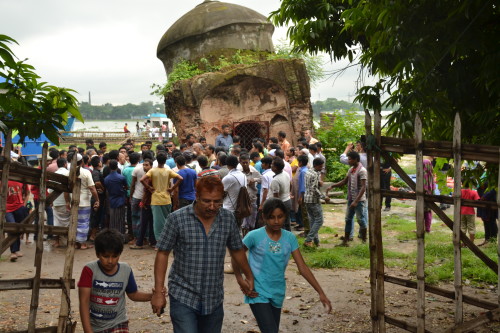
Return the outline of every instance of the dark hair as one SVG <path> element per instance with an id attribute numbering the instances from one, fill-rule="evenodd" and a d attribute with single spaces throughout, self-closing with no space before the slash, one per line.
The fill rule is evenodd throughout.
<path id="1" fill-rule="evenodd" d="M 208 166 L 208 160 L 206 156 L 202 155 L 197 158 L 198 163 L 201 168 L 204 168 Z"/>
<path id="2" fill-rule="evenodd" d="M 162 150 L 164 151 L 166 150 L 164 145 L 163 144 L 159 144 L 157 145 L 156 146 L 156 150 L 158 151 Z"/>
<path id="3" fill-rule="evenodd" d="M 100 160 L 99 156 L 96 156 L 96 155 L 91 158 L 90 163 L 91 164 L 93 168 L 97 168 L 99 166 Z"/>
<path id="4" fill-rule="evenodd" d="M 318 150 L 317 146 L 315 144 L 311 144 L 310 146 L 309 144 L 309 150 L 311 150 L 315 152 L 319 151 Z"/>
<path id="5" fill-rule="evenodd" d="M 140 159 L 140 155 L 139 154 L 134 152 L 129 155 L 129 161 L 131 165 L 137 164 L 138 163 Z"/>
<path id="6" fill-rule="evenodd" d="M 112 160 L 109 162 L 109 166 L 110 170 L 113 170 L 114 171 L 118 169 L 118 162 L 116 160 Z"/>
<path id="7" fill-rule="evenodd" d="M 82 160 L 84 165 L 87 165 L 89 161 L 90 157 L 89 156 L 85 154 L 85 155 L 82 156 Z"/>
<path id="8" fill-rule="evenodd" d="M 59 153 L 57 149 L 51 149 L 48 154 L 52 159 L 53 160 L 54 160 L 58 159 L 59 155 Z"/>
<path id="9" fill-rule="evenodd" d="M 243 160 L 249 160 L 250 158 L 250 156 L 249 155 L 245 153 L 246 154 L 241 154 L 239 157 L 240 161 Z"/>
<path id="10" fill-rule="evenodd" d="M 237 167 L 239 162 L 237 157 L 233 155 L 231 155 L 227 157 L 226 163 L 227 165 L 232 167 L 235 168 Z"/>
<path id="11" fill-rule="evenodd" d="M 348 157 L 359 162 L 360 160 L 360 156 L 358 152 L 354 151 L 349 151 L 351 152 L 347 153 L 347 157 Z"/>
<path id="12" fill-rule="evenodd" d="M 175 163 L 179 166 L 184 166 L 186 164 L 186 160 L 184 156 L 182 155 L 184 154 L 181 154 L 176 157 L 175 158 Z"/>
<path id="13" fill-rule="evenodd" d="M 237 135 L 234 135 L 233 138 L 233 143 L 235 142 L 239 143 L 241 141 L 241 137 Z"/>
<path id="14" fill-rule="evenodd" d="M 64 167 L 67 162 L 68 161 L 64 158 L 58 158 L 56 162 L 58 167 L 59 168 Z"/>
<path id="15" fill-rule="evenodd" d="M 186 151 L 182 153 L 186 161 L 186 163 L 188 163 L 192 162 L 193 158 L 193 156 L 191 152 L 187 151 Z"/>
<path id="16" fill-rule="evenodd" d="M 317 142 L 314 144 L 318 147 L 317 148 L 321 149 L 322 147 L 322 143 L 318 141 L 319 142 Z"/>
<path id="17" fill-rule="evenodd" d="M 175 158 L 178 156 L 182 155 L 182 153 L 177 149 L 175 149 L 172 153 L 172 157 L 174 160 L 175 162 Z"/>
<path id="18" fill-rule="evenodd" d="M 151 145 L 152 145 L 152 141 L 148 140 L 144 142 L 146 143 L 144 144 Z"/>
<path id="19" fill-rule="evenodd" d="M 217 191 L 218 191 L 223 194 L 224 192 L 224 187 L 220 178 L 216 176 L 206 176 L 197 179 L 195 187 L 196 187 L 196 192 L 199 193 L 204 189 L 210 192 Z"/>
<path id="20" fill-rule="evenodd" d="M 228 127 L 230 127 L 230 125 L 226 124 L 224 124 L 224 126 L 223 124 L 221 128 L 224 129 Z"/>
<path id="21" fill-rule="evenodd" d="M 270 137 L 269 140 L 270 141 L 275 144 L 278 144 L 278 139 L 275 137 Z"/>
<path id="22" fill-rule="evenodd" d="M 276 157 L 278 157 L 282 159 L 284 159 L 284 151 L 280 149 L 276 149 L 274 153 Z"/>
<path id="23" fill-rule="evenodd" d="M 219 162 L 220 166 L 224 166 L 227 165 L 227 160 L 228 156 L 226 155 L 222 155 L 218 157 Z"/>
<path id="24" fill-rule="evenodd" d="M 109 153 L 105 153 L 102 158 L 102 161 L 103 165 L 107 163 L 110 159 L 109 157 Z M 68 157 L 69 159 L 69 154 Z"/>
<path id="25" fill-rule="evenodd" d="M 275 197 L 271 197 L 266 200 L 263 207 L 262 213 L 264 218 L 266 219 L 270 218 L 270 216 L 275 209 L 281 209 L 285 215 L 285 220 L 288 218 L 289 212 L 282 200 L 279 200 L 281 199 Z"/>
<path id="26" fill-rule="evenodd" d="M 142 149 L 144 147 L 148 148 L 150 146 L 144 143 L 142 144 L 141 144 L 140 148 Z"/>
<path id="27" fill-rule="evenodd" d="M 105 142 L 101 142 L 99 145 L 99 147 L 100 149 L 104 147 L 107 147 L 107 143 Z"/>
<path id="28" fill-rule="evenodd" d="M 147 158 L 143 160 L 143 163 L 147 163 L 146 162 L 150 164 L 152 167 L 153 163 L 152 159 Z"/>
<path id="29" fill-rule="evenodd" d="M 87 146 L 93 146 L 94 144 L 94 143 L 93 139 L 86 139 L 85 142 Z"/>
<path id="30" fill-rule="evenodd" d="M 161 152 L 159 153 L 158 154 L 156 159 L 158 163 L 159 164 L 164 165 L 167 159 L 167 157 L 165 153 Z"/>
<path id="31" fill-rule="evenodd" d="M 84 155 L 85 149 L 81 147 L 78 147 L 78 153 L 81 153 L 79 154 Z"/>
<path id="32" fill-rule="evenodd" d="M 218 155 L 218 153 L 222 151 L 222 152 L 226 153 L 227 151 L 226 147 L 224 146 L 219 146 L 215 148 L 215 154 Z"/>
<path id="33" fill-rule="evenodd" d="M 322 158 L 318 157 L 314 159 L 313 162 L 313 166 L 317 166 L 322 165 L 324 164 L 324 160 Z"/>
<path id="34" fill-rule="evenodd" d="M 194 138 L 194 134 L 189 134 L 186 136 L 186 140 L 188 140 L 192 138 L 193 136 Z"/>
<path id="35" fill-rule="evenodd" d="M 199 142 L 204 141 L 206 141 L 206 138 L 204 137 L 200 137 L 198 140 Z"/>
<path id="36" fill-rule="evenodd" d="M 286 133 L 283 131 L 279 131 L 278 133 L 278 137 L 285 138 L 286 138 Z"/>
<path id="37" fill-rule="evenodd" d="M 187 144 L 184 143 L 179 146 L 180 150 L 185 149 L 183 148 L 187 148 Z"/>
<path id="38" fill-rule="evenodd" d="M 308 163 L 308 156 L 304 155 L 301 155 L 297 157 L 297 162 L 298 160 L 299 165 L 306 166 Z"/>
<path id="39" fill-rule="evenodd" d="M 234 154 L 239 156 L 241 152 L 241 148 L 237 145 L 235 145 L 234 147 L 233 145 L 232 152 L 233 154 L 234 152 Z"/>
<path id="40" fill-rule="evenodd" d="M 273 143 L 269 145 L 270 150 L 276 149 L 280 149 L 280 146 L 277 144 Z"/>
<path id="41" fill-rule="evenodd" d="M 272 164 L 272 160 L 273 160 L 271 156 L 265 156 L 265 157 L 261 159 L 261 163 L 264 164 L 272 165 L 270 164 Z"/>
<path id="42" fill-rule="evenodd" d="M 65 150 L 61 150 L 57 153 L 59 153 L 59 156 L 61 156 L 65 154 L 66 153 L 68 152 Z"/>
<path id="43" fill-rule="evenodd" d="M 285 165 L 283 159 L 279 157 L 275 157 L 272 163 L 274 165 L 278 172 L 276 173 L 281 173 L 283 170 Z"/>
<path id="44" fill-rule="evenodd" d="M 257 152 L 254 152 L 250 153 L 250 159 L 252 159 L 252 160 L 257 157 L 259 157 L 260 159 L 260 154 Z"/>
<path id="45" fill-rule="evenodd" d="M 207 145 L 205 149 L 209 149 L 213 152 L 215 152 L 215 147 L 213 145 L 209 144 L 210 145 Z"/>
<path id="46" fill-rule="evenodd" d="M 154 156 L 154 153 L 152 151 L 148 150 L 147 151 L 143 151 L 142 156 L 143 160 L 148 159 L 153 160 Z"/>
<path id="47" fill-rule="evenodd" d="M 123 237 L 121 233 L 115 229 L 104 228 L 101 232 L 100 231 L 97 235 L 94 242 L 95 246 L 95 250 L 97 255 L 108 253 L 108 252 L 119 255 L 123 252 Z"/>
<path id="48" fill-rule="evenodd" d="M 109 159 L 113 160 L 117 160 L 119 155 L 119 151 L 117 150 L 112 150 L 108 153 Z"/>
<path id="49" fill-rule="evenodd" d="M 263 153 L 263 145 L 260 143 L 257 142 L 252 145 L 257 149 L 259 153 Z"/>

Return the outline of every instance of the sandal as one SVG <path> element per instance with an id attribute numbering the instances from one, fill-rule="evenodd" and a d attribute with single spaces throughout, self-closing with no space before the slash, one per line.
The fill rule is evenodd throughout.
<path id="1" fill-rule="evenodd" d="M 12 253 L 10 256 L 10 261 L 12 262 L 16 262 L 18 257 L 15 253 Z"/>
<path id="2" fill-rule="evenodd" d="M 90 249 L 94 247 L 93 245 L 87 244 L 85 243 L 81 245 L 80 249 L 83 250 Z"/>
<path id="3" fill-rule="evenodd" d="M 133 245 L 132 245 L 128 248 L 133 249 L 137 249 L 135 250 L 139 249 L 143 249 L 143 246 Z"/>
<path id="4" fill-rule="evenodd" d="M 310 248 L 314 248 L 317 246 L 312 242 L 304 242 L 303 245 L 305 247 Z"/>

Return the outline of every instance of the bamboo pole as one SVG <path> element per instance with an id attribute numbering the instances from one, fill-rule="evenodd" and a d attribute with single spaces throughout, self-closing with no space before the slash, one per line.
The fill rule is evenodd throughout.
<path id="1" fill-rule="evenodd" d="M 465 332 L 474 332 L 474 329 L 482 326 L 489 322 L 496 321 L 500 320 L 500 308 L 498 308 L 481 314 L 476 318 L 462 324 L 452 327 L 445 331 L 446 333 Z"/>
<path id="2" fill-rule="evenodd" d="M 497 249 L 498 263 L 500 263 L 500 228 L 498 228 L 497 239 Z M 500 308 L 500 264 L 499 267 L 497 271 L 498 277 L 497 291 L 498 295 L 498 303 Z M 497 198 L 498 212 L 497 219 L 499 219 L 500 221 L 500 194 L 498 190 L 497 191 Z M 497 185 L 497 188 L 500 189 L 500 162 L 499 164 L 499 177 Z M 499 157 L 500 159 L 500 148 L 498 152 Z M 493 223 L 497 223 L 496 220 L 491 222 Z"/>
<path id="3" fill-rule="evenodd" d="M 12 132 L 9 128 L 5 134 L 5 145 L 3 151 L 3 165 L 6 171 L 7 172 L 2 172 L 1 180 L 0 203 L 0 245 L 4 240 L 4 224 L 6 212 L 6 205 L 8 193 L 8 186 L 9 172 L 7 171 L 10 167 L 11 161 L 10 153 L 12 145 Z M 2 251 L 0 254 L 4 252 Z"/>
<path id="4" fill-rule="evenodd" d="M 497 309 L 498 305 L 495 303 L 485 301 L 481 299 L 463 295 L 463 302 L 481 308 L 490 310 Z M 408 288 L 417 289 L 417 283 L 411 280 L 387 275 L 384 276 L 384 281 L 390 283 L 406 287 Z M 425 288 L 426 292 L 427 292 L 450 299 L 455 299 L 455 292 L 447 290 L 437 287 L 426 285 Z"/>
<path id="5" fill-rule="evenodd" d="M 380 177 L 381 168 L 380 167 L 380 151 L 377 149 L 374 154 L 373 165 L 373 192 L 374 218 L 373 222 L 374 226 L 376 252 L 377 258 L 376 264 L 377 276 L 377 315 L 379 319 L 379 332 L 382 333 L 386 332 L 385 323 L 385 300 L 384 277 L 384 259 L 383 246 L 382 231 L 381 210 Z M 381 134 L 381 110 L 375 110 L 374 115 L 374 133 L 377 146 L 380 146 Z"/>
<path id="6" fill-rule="evenodd" d="M 70 304 L 68 303 L 72 278 L 75 248 L 76 235 L 78 219 L 78 211 L 80 200 L 81 181 L 78 177 L 77 171 L 77 155 L 75 154 L 72 159 L 71 168 L 69 178 L 69 185 L 72 189 L 71 212 L 71 218 L 68 233 L 68 237 L 62 281 L 64 281 L 64 285 L 68 294 L 67 298 L 63 289 L 61 293 L 61 303 L 58 324 L 58 333 L 62 333 L 66 331 L 67 327 L 67 320 L 70 313 Z"/>
<path id="7" fill-rule="evenodd" d="M 376 271 L 377 253 L 378 249 L 375 243 L 375 235 L 374 222 L 374 211 L 375 207 L 373 203 L 373 184 L 374 180 L 373 165 L 373 151 L 368 149 L 367 151 L 368 173 L 368 181 L 367 188 L 368 192 L 367 196 L 368 200 L 369 244 L 370 252 L 370 273 L 371 305 L 370 313 L 372 324 L 372 332 L 374 333 L 378 332 L 379 322 L 379 317 L 377 313 L 377 269 Z M 365 125 L 366 137 L 370 137 L 372 134 L 372 119 L 369 111 L 365 108 Z"/>
<path id="8" fill-rule="evenodd" d="M 386 316 L 386 322 L 392 325 L 400 328 L 407 331 L 412 332 L 418 332 L 418 328 L 415 326 L 402 320 L 394 318 L 395 317 Z M 431 331 L 427 330 L 423 331 L 426 333 L 431 333 Z"/>
<path id="9" fill-rule="evenodd" d="M 417 200 L 416 205 L 416 218 L 417 240 L 417 333 L 425 333 L 425 273 L 424 268 L 425 248 L 424 210 L 424 173 L 423 166 L 422 143 L 422 123 L 420 117 L 417 115 L 415 119 L 415 136 L 416 164 L 417 175 L 416 192 L 416 196 Z"/>
<path id="10" fill-rule="evenodd" d="M 453 141 L 454 169 L 454 190 L 453 194 L 454 206 L 453 242 L 454 248 L 454 280 L 455 296 L 454 300 L 455 304 L 455 325 L 460 325 L 463 321 L 463 304 L 462 300 L 463 296 L 462 281 L 462 269 L 460 236 L 461 214 L 461 167 L 462 163 L 461 158 L 461 123 L 459 114 L 456 113 L 454 124 Z M 458 327 L 456 332 L 462 332 Z"/>
<path id="11" fill-rule="evenodd" d="M 42 159 L 41 164 L 42 174 L 39 185 L 39 199 L 38 214 L 39 214 L 37 238 L 36 244 L 35 265 L 35 275 L 33 281 L 33 285 L 30 308 L 28 328 L 29 333 L 35 333 L 37 312 L 39 301 L 39 297 L 43 249 L 43 241 L 45 218 L 46 185 L 46 167 L 47 161 L 48 143 L 45 141 L 42 151 Z"/>

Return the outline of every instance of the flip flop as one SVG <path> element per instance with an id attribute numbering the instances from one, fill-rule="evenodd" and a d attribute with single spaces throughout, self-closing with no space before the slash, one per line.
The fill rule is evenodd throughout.
<path id="1" fill-rule="evenodd" d="M 79 248 L 82 250 L 85 250 L 93 248 L 95 246 L 88 244 L 81 244 L 83 245 Z"/>

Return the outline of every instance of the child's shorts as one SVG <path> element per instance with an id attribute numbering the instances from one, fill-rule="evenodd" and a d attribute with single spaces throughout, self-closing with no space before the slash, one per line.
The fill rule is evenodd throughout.
<path id="1" fill-rule="evenodd" d="M 474 235 L 476 230 L 475 223 L 475 215 L 461 215 L 461 228 L 462 232 L 467 233 L 467 230 L 470 235 Z"/>
<path id="2" fill-rule="evenodd" d="M 97 332 L 100 333 L 127 333 L 129 332 L 128 327 L 128 321 L 127 321 L 117 325 L 112 328 L 103 331 Z"/>

